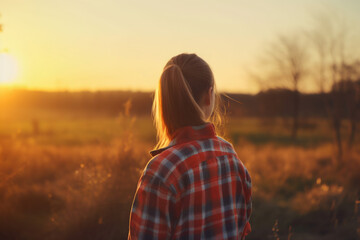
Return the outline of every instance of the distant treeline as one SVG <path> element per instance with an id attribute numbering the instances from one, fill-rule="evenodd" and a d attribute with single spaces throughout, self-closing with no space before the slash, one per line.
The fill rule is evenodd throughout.
<path id="1" fill-rule="evenodd" d="M 25 109 L 32 109 L 89 112 L 110 115 L 117 115 L 124 112 L 126 108 L 130 108 L 130 115 L 142 116 L 150 115 L 153 96 L 152 92 L 112 91 L 83 91 L 75 92 L 63 91 L 55 92 L 24 90 L 0 90 L 0 109 L 14 108 Z M 293 106 L 292 101 L 293 95 L 290 90 L 282 89 L 271 89 L 254 95 L 248 94 L 222 94 L 222 99 L 228 115 L 233 116 L 262 117 L 284 117 L 291 116 L 293 112 Z M 327 93 L 319 94 L 305 94 L 301 93 L 299 115 L 302 117 L 327 117 L 326 103 L 327 99 L 331 100 Z M 343 117 L 349 117 L 350 111 L 345 103 L 342 111 Z"/>
<path id="2" fill-rule="evenodd" d="M 228 94 L 222 97 L 228 115 L 235 116 L 264 117 L 291 117 L 293 113 L 293 94 L 290 90 L 278 89 L 271 89 L 254 95 L 244 94 Z M 300 117 L 327 117 L 327 113 L 325 100 L 328 94 L 300 94 L 300 106 L 299 113 Z M 344 116 L 348 116 L 345 110 L 344 112 Z"/>

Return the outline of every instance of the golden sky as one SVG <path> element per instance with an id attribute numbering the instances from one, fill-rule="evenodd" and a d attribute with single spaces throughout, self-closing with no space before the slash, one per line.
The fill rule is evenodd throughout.
<path id="1" fill-rule="evenodd" d="M 327 8 L 335 9 L 356 25 L 360 26 L 360 0 L 291 0 L 254 0 L 250 1 L 212 0 L 157 1 L 141 0 L 136 1 L 102 0 L 0 0 L 0 24 L 3 24 L 3 31 L 0 35 L 0 50 L 5 51 L 16 60 L 18 71 L 12 82 L 0 84 L 47 90 L 91 90 L 106 89 L 153 90 L 156 86 L 163 67 L 169 58 L 183 52 L 196 53 L 207 61 L 213 69 L 218 88 L 223 91 L 255 93 L 260 87 L 250 80 L 246 73 L 248 69 L 261 52 L 265 44 L 273 39 L 278 34 L 293 31 L 306 27 L 313 12 Z M 304 90 L 312 91 L 311 86 Z"/>

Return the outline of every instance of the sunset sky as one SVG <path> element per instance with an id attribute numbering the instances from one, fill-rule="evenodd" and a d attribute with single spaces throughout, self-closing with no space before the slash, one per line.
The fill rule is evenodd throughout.
<path id="1" fill-rule="evenodd" d="M 360 0 L 354 0 L 262 0 L 245 1 L 217 0 L 156 1 L 82 0 L 0 0 L 0 24 L 3 24 L 3 31 L 0 35 L 0 50 L 6 52 L 17 66 L 16 76 L 10 81 L 0 83 L 0 85 L 24 87 L 31 89 L 56 90 L 100 90 L 115 89 L 138 90 L 154 90 L 163 67 L 170 57 L 183 52 L 196 53 L 207 61 L 213 69 L 218 88 L 222 91 L 256 93 L 260 87 L 249 79 L 247 71 L 261 53 L 265 45 L 277 35 L 295 31 L 306 27 L 311 21 L 311 14 L 329 9 L 338 13 L 354 26 L 360 26 Z M 304 91 L 313 91 L 312 85 L 304 86 Z"/>

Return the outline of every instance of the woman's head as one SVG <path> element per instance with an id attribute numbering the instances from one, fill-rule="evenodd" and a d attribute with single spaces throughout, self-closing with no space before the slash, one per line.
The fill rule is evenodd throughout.
<path id="1" fill-rule="evenodd" d="M 195 54 L 187 54 L 183 53 L 172 58 L 168 61 L 164 68 L 160 78 L 159 85 L 156 91 L 153 106 L 153 113 L 158 135 L 158 143 L 157 147 L 164 147 L 169 143 L 173 134 L 177 129 L 185 126 L 200 125 L 205 123 L 211 117 L 214 124 L 215 118 L 220 120 L 220 116 L 218 113 L 218 98 L 216 92 L 213 74 L 208 64 L 202 59 Z"/>

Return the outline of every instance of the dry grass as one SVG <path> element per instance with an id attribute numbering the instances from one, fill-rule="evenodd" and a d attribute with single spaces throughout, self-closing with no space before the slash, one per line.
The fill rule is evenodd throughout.
<path id="1" fill-rule="evenodd" d="M 0 160 L 0 239 L 103 239 L 113 239 L 126 235 L 129 211 L 139 175 L 148 158 L 146 151 L 141 149 L 149 149 L 147 144 L 137 143 L 135 148 L 130 136 L 123 140 L 114 140 L 110 145 L 89 145 L 73 147 L 67 147 L 39 146 L 32 143 L 9 140 L 1 142 Z"/>
<path id="2" fill-rule="evenodd" d="M 253 224 L 254 234 L 250 239 L 261 239 L 265 236 L 271 236 L 271 227 L 276 221 L 281 233 L 276 233 L 276 238 L 289 239 L 289 227 L 292 228 L 292 239 L 355 239 L 359 237 L 356 233 L 357 228 L 356 215 L 354 209 L 356 200 L 359 199 L 360 187 L 360 148 L 347 152 L 341 161 L 336 159 L 333 144 L 326 144 L 313 148 L 305 148 L 291 146 L 281 147 L 271 144 L 258 146 L 244 142 L 235 148 L 252 175 L 254 203 Z"/>
<path id="3" fill-rule="evenodd" d="M 82 144 L 45 144 L 46 140 L 44 136 L 24 135 L 14 135 L 0 138 L 0 239 L 125 239 L 128 228 L 128 218 L 132 199 L 140 173 L 150 156 L 147 151 L 151 149 L 153 142 L 141 140 L 145 131 L 148 140 L 152 132 L 134 119 L 128 121 L 116 119 L 123 126 L 121 136 L 112 136 L 98 142 L 82 140 Z M 253 184 L 253 194 L 254 206 L 252 220 L 253 231 L 247 239 L 357 239 L 357 221 L 354 201 L 359 200 L 360 164 L 360 148 L 354 147 L 352 151 L 348 151 L 341 162 L 337 161 L 333 146 L 329 143 L 324 143 L 314 147 L 307 147 L 267 143 L 259 145 L 247 142 L 240 137 L 235 146 L 239 156 L 251 173 Z M 51 139 L 56 139 L 57 135 L 50 135 Z M 100 128 L 107 128 L 106 124 Z"/>

